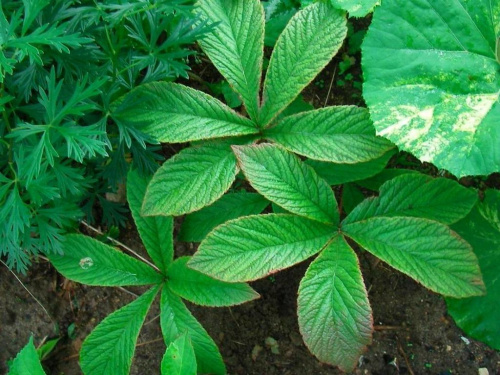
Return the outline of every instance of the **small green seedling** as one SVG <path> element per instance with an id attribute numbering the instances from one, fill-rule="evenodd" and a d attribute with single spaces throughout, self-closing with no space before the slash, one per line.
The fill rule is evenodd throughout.
<path id="1" fill-rule="evenodd" d="M 141 217 L 140 208 L 149 180 L 142 177 L 135 171 L 130 171 L 127 178 L 127 197 L 137 228 L 153 264 L 133 258 L 112 247 L 87 236 L 79 234 L 66 235 L 64 243 L 64 255 L 50 255 L 49 259 L 59 272 L 69 279 L 88 285 L 103 286 L 129 286 L 150 285 L 150 289 L 135 300 L 106 317 L 84 341 L 80 354 L 80 364 L 84 374 L 93 375 L 109 374 L 124 375 L 129 373 L 137 339 L 149 309 L 157 294 L 161 291 L 160 306 L 161 311 L 160 322 L 167 351 L 162 362 L 162 374 L 171 374 L 170 369 L 179 368 L 187 372 L 178 372 L 186 375 L 199 373 L 225 374 L 226 370 L 217 346 L 200 324 L 189 312 L 181 298 L 196 304 L 207 306 L 228 306 L 242 303 L 260 297 L 255 291 L 244 283 L 227 283 L 216 280 L 186 267 L 189 257 L 181 257 L 174 260 L 173 232 L 173 217 Z M 183 356 L 183 361 L 179 362 L 179 356 Z"/>

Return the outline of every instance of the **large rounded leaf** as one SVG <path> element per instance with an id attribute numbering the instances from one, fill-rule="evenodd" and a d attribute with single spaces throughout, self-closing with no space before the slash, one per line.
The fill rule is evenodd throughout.
<path id="1" fill-rule="evenodd" d="M 485 201 L 477 206 L 466 218 L 457 223 L 452 227 L 471 244 L 478 258 L 487 292 L 485 296 L 462 299 L 446 298 L 449 312 L 456 322 L 467 334 L 486 343 L 495 349 L 500 350 L 500 322 L 498 310 L 498 304 L 500 300 L 499 263 L 500 265 L 500 191 L 488 190 L 486 194 Z"/>
<path id="2" fill-rule="evenodd" d="M 500 66 L 495 57 L 496 36 L 500 29 L 500 2 L 488 0 L 393 0 L 385 2 L 375 10 L 373 20 L 363 45 L 364 96 L 371 113 L 378 134 L 387 137 L 401 148 L 414 154 L 423 161 L 431 162 L 440 167 L 448 170 L 457 176 L 487 174 L 500 170 Z"/>

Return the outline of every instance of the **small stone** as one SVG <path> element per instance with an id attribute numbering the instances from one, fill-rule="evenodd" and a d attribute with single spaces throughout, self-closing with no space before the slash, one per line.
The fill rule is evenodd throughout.
<path id="1" fill-rule="evenodd" d="M 452 347 L 449 345 L 446 346 L 446 351 L 449 352 L 452 350 Z"/>
<path id="2" fill-rule="evenodd" d="M 470 343 L 470 340 L 467 338 L 463 336 L 461 336 L 461 340 L 467 345 L 471 344 Z"/>
<path id="3" fill-rule="evenodd" d="M 489 375 L 489 372 L 487 368 L 479 368 L 478 371 L 478 375 Z"/>

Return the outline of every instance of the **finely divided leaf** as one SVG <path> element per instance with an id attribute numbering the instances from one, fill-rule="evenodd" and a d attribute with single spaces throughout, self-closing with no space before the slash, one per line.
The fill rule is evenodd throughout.
<path id="1" fill-rule="evenodd" d="M 335 228 L 330 226 L 298 216 L 286 214 L 271 214 L 267 215 L 251 216 L 233 220 L 218 227 L 208 235 L 200 245 L 197 252 L 187 265 L 192 268 L 220 280 L 232 282 L 252 281 L 291 266 L 304 260 L 320 251 L 335 232 Z"/>
<path id="2" fill-rule="evenodd" d="M 440 168 L 446 169 L 459 177 L 467 175 L 484 175 L 500 171 L 500 87 L 500 69 L 495 57 L 495 44 L 500 16 L 499 1 L 483 0 L 468 1 L 464 0 L 392 0 L 375 9 L 373 19 L 363 44 L 363 74 L 365 79 L 363 94 L 378 134 L 388 138 L 401 148 L 414 154 L 422 161 L 431 162 Z"/>
<path id="3" fill-rule="evenodd" d="M 339 220 L 339 215 L 336 201 L 333 193 L 329 185 L 315 173 L 313 169 L 302 162 L 298 157 L 279 147 L 269 144 L 261 144 L 250 146 L 234 146 L 233 149 L 238 159 L 239 165 L 252 187 L 266 198 L 278 204 L 290 212 L 312 219 L 327 223 L 337 224 Z"/>
<path id="4" fill-rule="evenodd" d="M 328 63 L 341 46 L 347 31 L 345 13 L 336 9 L 325 3 L 316 3 L 305 8 L 294 15 L 277 41 L 273 51 L 264 83 L 263 100 L 259 122 L 263 128 L 267 125 L 282 111 L 289 105 L 293 100 L 314 78 Z"/>
<path id="5" fill-rule="evenodd" d="M 211 96 L 201 92 L 179 84 L 163 82 L 156 82 L 140 86 L 126 95 L 113 114 L 113 118 L 127 127 L 134 128 L 153 137 L 160 142 L 175 143 L 214 138 L 252 134 L 258 131 L 252 122 L 238 114 L 230 108 Z"/>
<path id="6" fill-rule="evenodd" d="M 167 286 L 177 295 L 193 303 L 201 305 L 217 307 L 237 305 L 261 297 L 250 286 L 244 283 L 228 283 L 214 279 L 197 271 L 187 267 L 187 262 L 192 258 L 188 257 L 182 257 L 175 260 L 168 269 L 168 281 Z"/>
<path id="7" fill-rule="evenodd" d="M 498 303 L 500 299 L 500 287 L 498 267 L 500 263 L 500 191 L 487 190 L 484 202 L 478 204 L 467 217 L 451 227 L 470 243 L 478 257 L 479 263 L 486 287 L 486 296 L 463 299 L 446 298 L 449 313 L 454 319 L 458 326 L 465 331 L 467 335 L 484 342 L 496 350 L 500 350 L 500 322 L 498 308 Z"/>
<path id="8" fill-rule="evenodd" d="M 197 373 L 196 359 L 193 347 L 188 333 L 184 333 L 169 345 L 163 357 L 161 364 L 161 375 L 196 375 Z"/>
<path id="9" fill-rule="evenodd" d="M 325 162 L 309 159 L 304 162 L 311 166 L 316 172 L 316 173 L 331 185 L 340 185 L 345 183 L 367 179 L 381 172 L 386 166 L 391 157 L 396 153 L 391 150 L 380 157 L 366 162 L 351 164 L 341 163 L 343 164 Z"/>
<path id="10" fill-rule="evenodd" d="M 368 113 L 367 109 L 351 106 L 334 106 L 301 113 L 285 118 L 276 125 L 265 132 L 267 138 L 280 144 L 287 149 L 312 159 L 337 163 L 357 163 L 366 162 L 381 156 L 394 147 L 392 143 L 381 137 L 377 137 Z"/>
<path id="11" fill-rule="evenodd" d="M 140 212 L 148 183 L 151 179 L 140 176 L 137 171 L 132 170 L 128 173 L 127 180 L 127 199 L 137 228 L 144 245 L 148 253 L 160 270 L 165 273 L 168 266 L 173 260 L 173 218 L 164 216 L 148 217 L 143 217 Z"/>
<path id="12" fill-rule="evenodd" d="M 344 221 L 343 225 L 377 216 L 393 217 L 398 216 L 426 218 L 432 220 L 438 221 L 444 224 L 451 224 L 459 220 L 468 214 L 476 202 L 478 196 L 475 192 L 460 185 L 455 181 L 443 178 L 434 178 L 421 174 L 405 174 L 388 181 L 381 186 L 379 197 L 367 199 L 357 207 L 353 211 Z"/>
<path id="13" fill-rule="evenodd" d="M 201 242 L 211 230 L 217 226 L 229 220 L 244 216 L 252 215 L 261 213 L 270 202 L 264 198 L 259 194 L 240 191 L 241 192 L 228 193 L 211 205 L 191 214 L 186 215 L 179 234 L 179 240 L 189 242 Z"/>
<path id="14" fill-rule="evenodd" d="M 147 189 L 141 213 L 148 216 L 155 215 L 166 215 L 177 216 L 198 210 L 214 202 L 228 190 L 235 178 L 237 171 L 236 159 L 230 147 L 223 144 L 209 144 L 185 149 L 164 163 L 154 176 Z"/>
<path id="15" fill-rule="evenodd" d="M 195 354 L 199 373 L 206 374 L 223 375 L 227 373 L 222 358 L 216 345 L 209 335 L 197 320 L 192 315 L 178 296 L 177 296 L 167 288 L 163 288 L 161 296 L 161 301 L 160 305 L 161 311 L 160 317 L 161 327 L 166 346 L 171 344 L 180 334 L 187 332 L 191 340 Z"/>
<path id="16" fill-rule="evenodd" d="M 257 120 L 258 114 L 259 96 L 262 64 L 263 58 L 264 28 L 265 22 L 263 8 L 259 0 L 199 0 L 198 5 L 199 13 L 205 17 L 212 23 L 216 23 L 214 30 L 209 34 L 205 35 L 199 42 L 204 51 L 219 71 L 240 96 L 251 119 Z"/>
<path id="17" fill-rule="evenodd" d="M 313 354 L 321 361 L 339 367 L 344 371 L 350 372 L 357 364 L 359 357 L 371 340 L 373 326 L 371 309 L 355 253 L 341 236 L 337 236 L 321 253 L 309 267 L 300 284 L 298 294 L 298 317 L 300 330 L 306 344 Z"/>
<path id="18" fill-rule="evenodd" d="M 29 341 L 27 345 L 19 352 L 10 367 L 8 375 L 45 375 L 45 373 L 40 362 L 40 360 L 33 342 L 33 337 L 31 336 Z"/>
<path id="19" fill-rule="evenodd" d="M 64 255 L 48 254 L 47 256 L 54 267 L 65 277 L 71 280 L 88 285 L 101 286 L 111 286 L 144 285 L 161 283 L 163 279 L 162 275 L 144 263 L 123 253 L 116 249 L 97 240 L 87 236 L 79 234 L 70 234 L 65 236 L 64 241 L 62 244 Z"/>
<path id="20" fill-rule="evenodd" d="M 159 287 L 155 287 L 145 293 L 134 301 L 109 315 L 97 326 L 85 340 L 80 351 L 80 363 L 83 373 L 87 375 L 125 375 L 129 374 L 132 361 L 139 332 L 149 309 L 158 291 Z"/>
<path id="21" fill-rule="evenodd" d="M 342 231 L 368 251 L 398 270 L 408 275 L 435 292 L 448 296 L 460 298 L 480 295 L 484 294 L 484 286 L 476 257 L 469 244 L 443 224 L 426 219 L 406 217 L 375 217 L 341 226 Z"/>

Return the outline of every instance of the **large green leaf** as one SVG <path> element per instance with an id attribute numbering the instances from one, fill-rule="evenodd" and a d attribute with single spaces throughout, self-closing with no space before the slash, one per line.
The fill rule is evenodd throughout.
<path id="1" fill-rule="evenodd" d="M 191 214 L 187 215 L 184 220 L 179 235 L 180 241 L 195 242 L 201 242 L 211 230 L 217 226 L 229 220 L 244 216 L 261 213 L 270 202 L 264 198 L 259 194 L 242 192 L 228 193 L 211 205 Z"/>
<path id="2" fill-rule="evenodd" d="M 279 147 L 269 144 L 261 144 L 250 146 L 234 146 L 233 149 L 238 159 L 239 165 L 249 182 L 260 194 L 291 212 L 312 219 L 327 223 L 337 224 L 339 220 L 339 215 L 336 201 L 333 193 L 329 185 L 315 173 L 313 169 L 301 161 L 298 157 Z"/>
<path id="3" fill-rule="evenodd" d="M 487 190 L 485 200 L 481 203 L 465 218 L 451 227 L 467 240 L 472 246 L 478 258 L 485 284 L 487 293 L 485 296 L 462 299 L 447 298 L 448 311 L 461 329 L 474 338 L 482 341 L 500 351 L 500 322 L 498 308 L 500 297 L 499 265 L 500 261 L 500 191 Z"/>
<path id="4" fill-rule="evenodd" d="M 239 282 L 256 280 L 300 262 L 320 251 L 335 232 L 335 227 L 297 216 L 288 214 L 269 214 L 252 216 L 236 219 L 218 227 L 207 236 L 200 246 L 188 265 L 192 268 L 218 279 L 229 282 Z"/>
<path id="5" fill-rule="evenodd" d="M 316 3 L 298 12 L 294 15 L 277 41 L 273 51 L 264 84 L 263 95 L 263 101 L 259 123 L 263 127 L 271 122 L 314 78 L 327 64 L 336 53 L 342 44 L 347 32 L 345 14 L 325 3 Z"/>
<path id="6" fill-rule="evenodd" d="M 148 217 L 141 216 L 141 209 L 143 201 L 150 178 L 146 178 L 139 175 L 137 171 L 132 170 L 128 172 L 127 181 L 127 200 L 140 236 L 148 253 L 160 270 L 165 273 L 168 266 L 173 260 L 173 218 L 164 216 Z"/>
<path id="7" fill-rule="evenodd" d="M 421 174 L 404 174 L 386 182 L 381 186 L 379 197 L 367 199 L 355 208 L 349 216 L 344 220 L 343 225 L 369 218 L 379 216 L 391 217 L 398 216 L 426 218 L 446 224 L 451 224 L 463 218 L 470 212 L 477 200 L 477 195 L 473 190 L 467 189 L 453 180 L 442 178 L 434 178 Z"/>
<path id="8" fill-rule="evenodd" d="M 64 254 L 46 254 L 53 266 L 65 277 L 71 280 L 88 285 L 103 286 L 146 285 L 161 283 L 163 279 L 163 276 L 144 263 L 121 252 L 116 249 L 97 240 L 87 236 L 79 234 L 70 234 L 65 236 L 65 240 L 62 244 Z"/>
<path id="9" fill-rule="evenodd" d="M 315 356 L 323 362 L 340 367 L 343 371 L 351 371 L 357 364 L 359 357 L 371 340 L 373 323 L 370 305 L 355 253 L 341 236 L 337 236 L 322 252 L 310 266 L 300 284 L 298 295 L 298 312 L 299 328 L 307 346 Z"/>
<path id="10" fill-rule="evenodd" d="M 408 275 L 435 292 L 448 296 L 460 298 L 480 295 L 484 294 L 484 286 L 479 268 L 477 259 L 468 243 L 443 224 L 426 219 L 407 217 L 375 217 L 341 226 L 342 231 L 370 252 L 396 269 Z"/>
<path id="11" fill-rule="evenodd" d="M 155 287 L 145 293 L 134 301 L 109 315 L 97 326 L 85 340 L 80 351 L 80 364 L 84 374 L 93 375 L 125 375 L 129 374 L 132 361 L 139 332 L 149 309 L 160 287 Z"/>
<path id="12" fill-rule="evenodd" d="M 403 149 L 416 155 L 420 160 L 430 162 L 459 176 L 485 174 L 500 171 L 500 104 L 500 67 L 495 58 L 495 40 L 500 28 L 500 5 L 499 1 L 483 0 L 468 1 L 464 0 L 395 0 L 385 2 L 375 10 L 372 22 L 363 45 L 363 73 L 365 80 L 363 92 L 378 134 L 387 137 Z"/>
<path id="13" fill-rule="evenodd" d="M 240 304 L 261 297 L 248 284 L 242 283 L 228 283 L 214 279 L 197 271 L 187 267 L 187 263 L 191 257 L 182 257 L 175 260 L 170 266 L 168 270 L 168 281 L 167 286 L 177 295 L 189 301 L 200 305 L 211 306 L 230 306 Z"/>
<path id="14" fill-rule="evenodd" d="M 309 165 L 316 171 L 316 173 L 331 185 L 338 185 L 346 183 L 365 179 L 373 176 L 381 172 L 386 166 L 391 157 L 394 155 L 394 151 L 388 151 L 382 156 L 372 160 L 365 162 L 353 164 L 343 164 L 325 162 L 309 159 L 304 162 Z"/>
<path id="15" fill-rule="evenodd" d="M 113 118 L 129 127 L 137 129 L 153 137 L 160 142 L 172 143 L 185 142 L 196 140 L 240 135 L 253 134 L 258 131 L 251 121 L 243 117 L 213 97 L 201 92 L 179 84 L 163 82 L 156 82 L 140 86 L 128 93 L 113 114 Z"/>
<path id="16" fill-rule="evenodd" d="M 212 203 L 222 196 L 229 188 L 234 181 L 237 171 L 236 159 L 230 147 L 223 144 L 209 144 L 185 149 L 164 163 L 154 176 L 147 189 L 141 213 L 148 216 L 155 215 L 166 215 L 177 216 L 198 210 Z"/>
<path id="17" fill-rule="evenodd" d="M 301 113 L 285 118 L 275 126 L 265 131 L 265 136 L 292 151 L 312 159 L 337 163 L 357 163 L 366 162 L 381 156 L 394 147 L 392 143 L 381 137 L 377 137 L 368 113 L 367 109 L 351 106 L 334 106 Z"/>
<path id="18" fill-rule="evenodd" d="M 161 309 L 160 319 L 161 327 L 166 346 L 168 346 L 180 335 L 186 332 L 188 333 L 194 349 L 199 373 L 205 374 L 224 375 L 226 372 L 224 363 L 217 347 L 214 342 L 202 326 L 191 314 L 179 297 L 178 297 L 167 288 L 163 288 L 162 292 L 160 305 Z"/>
<path id="19" fill-rule="evenodd" d="M 40 360 L 33 342 L 33 337 L 31 336 L 28 343 L 17 355 L 9 369 L 8 375 L 46 375 L 41 365 Z"/>
<path id="20" fill-rule="evenodd" d="M 233 87 L 241 96 L 250 117 L 256 121 L 258 114 L 259 96 L 262 64 L 263 60 L 264 30 L 265 21 L 263 8 L 259 0 L 199 0 L 198 5 L 199 12 L 212 23 L 217 23 L 212 33 L 206 35 L 199 42 L 205 52 L 216 67 Z"/>
<path id="21" fill-rule="evenodd" d="M 170 344 L 167 349 L 161 363 L 161 375 L 196 375 L 197 373 L 196 359 L 193 347 L 188 334 L 184 333 Z"/>

